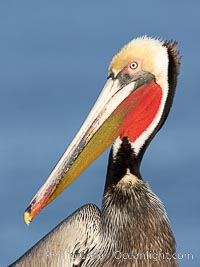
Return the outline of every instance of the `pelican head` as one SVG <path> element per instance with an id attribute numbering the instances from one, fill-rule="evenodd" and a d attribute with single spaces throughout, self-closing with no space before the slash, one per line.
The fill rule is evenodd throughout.
<path id="1" fill-rule="evenodd" d="M 39 211 L 52 201 L 90 164 L 114 141 L 113 154 L 114 156 L 117 147 L 124 137 L 128 138 L 134 151 L 135 155 L 140 163 L 145 149 L 152 138 L 162 125 L 169 111 L 171 105 L 176 84 L 176 75 L 172 73 L 178 70 L 179 60 L 175 42 L 168 42 L 144 36 L 133 40 L 125 46 L 114 56 L 109 67 L 108 76 L 106 83 L 94 106 L 72 142 L 51 173 L 44 184 L 39 190 L 32 200 L 25 212 L 24 218 L 27 225 Z"/>

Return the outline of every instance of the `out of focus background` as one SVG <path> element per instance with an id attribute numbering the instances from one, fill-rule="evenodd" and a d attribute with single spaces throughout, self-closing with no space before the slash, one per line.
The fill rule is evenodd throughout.
<path id="1" fill-rule="evenodd" d="M 112 0 L 108 1 L 64 1 L 40 0 L 30 1 L 21 0 L 19 1 L 0 1 L 0 8 L 0 266 L 6 266 L 15 260 L 62 220 L 83 204 L 91 202 L 101 206 L 101 202 L 107 166 L 108 150 L 99 158 L 59 197 L 39 214 L 27 228 L 23 220 L 23 213 L 30 201 L 44 181 L 72 139 L 94 103 L 106 80 L 108 65 L 113 55 L 125 44 L 132 39 L 145 34 L 166 39 L 178 40 L 182 57 L 180 75 L 174 104 L 169 117 L 164 127 L 151 144 L 143 160 L 142 173 L 154 192 L 161 198 L 167 210 L 176 239 L 180 266 L 200 266 L 200 174 L 200 155 L 199 151 L 200 125 L 200 52 L 200 22 L 199 17 L 200 1 L 135 1 L 131 0 L 123 1 Z"/>

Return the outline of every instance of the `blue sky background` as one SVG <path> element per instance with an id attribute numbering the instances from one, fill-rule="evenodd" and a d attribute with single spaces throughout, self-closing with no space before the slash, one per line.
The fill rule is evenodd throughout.
<path id="1" fill-rule="evenodd" d="M 142 162 L 142 172 L 144 179 L 148 181 L 152 189 L 161 199 L 166 207 L 177 242 L 177 251 L 181 253 L 192 253 L 194 260 L 180 260 L 180 266 L 200 266 L 200 177 L 199 173 L 200 99 L 199 70 L 200 54 L 200 22 L 199 18 L 200 2 L 196 1 L 113 1 L 59 1 L 44 0 L 40 1 L 9 1 L 1 0 L 0 5 L 0 213 L 0 266 L 6 266 L 21 255 L 63 219 L 83 204 L 92 202 L 100 206 L 104 185 L 107 164 L 108 150 L 98 159 L 59 197 L 36 217 L 28 228 L 23 221 L 23 212 L 79 128 L 96 99 L 105 82 L 109 63 L 113 55 L 125 44 L 132 39 L 143 34 L 178 40 L 182 58 L 181 71 L 173 108 L 164 127 L 151 144 Z"/>

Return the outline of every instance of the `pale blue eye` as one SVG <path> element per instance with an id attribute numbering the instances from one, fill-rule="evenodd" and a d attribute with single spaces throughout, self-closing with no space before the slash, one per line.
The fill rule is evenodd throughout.
<path id="1" fill-rule="evenodd" d="M 138 67 L 138 63 L 136 62 L 132 62 L 130 65 L 131 70 L 132 69 L 136 69 Z"/>

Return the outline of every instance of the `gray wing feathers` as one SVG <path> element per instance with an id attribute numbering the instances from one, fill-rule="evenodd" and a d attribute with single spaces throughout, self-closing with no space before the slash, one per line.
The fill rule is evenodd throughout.
<path id="1" fill-rule="evenodd" d="M 100 223 L 100 211 L 95 205 L 89 204 L 79 209 L 61 223 L 43 238 L 33 247 L 28 251 L 18 260 L 13 264 L 9 267 L 25 266 L 36 267 L 64 267 L 81 266 L 84 261 L 84 254 L 91 250 L 95 247 L 96 243 L 95 242 L 98 237 L 99 233 Z"/>

